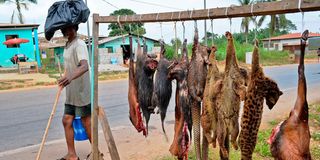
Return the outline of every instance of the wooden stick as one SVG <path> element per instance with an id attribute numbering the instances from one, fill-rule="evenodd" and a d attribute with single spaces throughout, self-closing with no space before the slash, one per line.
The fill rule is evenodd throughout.
<path id="1" fill-rule="evenodd" d="M 93 98 L 92 102 L 93 104 L 91 120 L 92 130 L 92 148 L 93 160 L 99 160 L 98 141 L 98 96 L 98 39 L 99 29 L 99 25 L 100 24 L 96 23 L 96 18 L 100 16 L 97 14 L 93 14 L 93 28 L 92 26 L 93 31 L 92 34 L 93 32 L 94 49 L 93 47 L 94 55 L 94 59 L 93 57 L 94 62 L 93 64 L 94 72 L 90 73 L 94 76 L 94 80 L 90 83 L 94 83 L 93 86 L 94 84 L 93 94 Z"/>
<path id="2" fill-rule="evenodd" d="M 112 132 L 109 125 L 107 117 L 106 117 L 104 109 L 101 107 L 99 107 L 98 118 L 99 116 L 100 123 L 103 129 L 104 136 L 107 144 L 108 145 L 108 149 L 110 153 L 111 159 L 114 160 L 120 160 L 120 159 L 116 145 L 114 139 L 112 135 Z"/>
<path id="3" fill-rule="evenodd" d="M 101 23 L 118 23 L 116 22 L 125 23 L 135 23 L 140 22 L 144 23 L 151 22 L 167 22 L 195 20 L 214 19 L 230 18 L 243 17 L 247 17 L 267 15 L 294 13 L 300 12 L 300 10 L 304 12 L 316 11 L 320 10 L 320 0 L 301 0 L 301 5 L 299 9 L 299 0 L 281 0 L 283 1 L 268 2 L 258 3 L 254 5 L 251 13 L 251 5 L 237 6 L 218 8 L 203 9 L 190 11 L 172 12 L 157 13 L 120 16 L 118 21 L 118 16 L 102 16 L 98 17 L 96 22 Z"/>
<path id="4" fill-rule="evenodd" d="M 51 114 L 48 121 L 46 129 L 43 136 L 41 144 L 39 150 L 37 154 L 36 160 L 39 160 L 40 158 L 41 153 L 45 142 L 47 137 L 48 131 L 50 127 L 52 119 L 53 119 L 56 109 L 57 104 L 62 90 L 63 88 L 64 87 L 59 87 L 58 92 L 57 92 L 53 107 Z"/>
<path id="5" fill-rule="evenodd" d="M 60 57 L 58 56 L 57 55 L 58 59 L 58 66 L 60 77 L 61 78 L 62 77 L 62 73 L 60 61 Z"/>

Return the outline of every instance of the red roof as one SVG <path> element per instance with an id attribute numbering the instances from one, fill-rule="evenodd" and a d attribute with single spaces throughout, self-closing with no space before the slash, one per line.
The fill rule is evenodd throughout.
<path id="1" fill-rule="evenodd" d="M 290 34 L 282 35 L 270 38 L 270 40 L 277 40 L 292 39 L 300 39 L 301 37 L 301 33 L 292 33 Z M 311 33 L 310 31 L 309 36 L 310 37 L 320 37 L 320 33 Z M 268 38 L 264 39 L 262 40 L 265 41 L 269 40 L 269 38 Z"/>

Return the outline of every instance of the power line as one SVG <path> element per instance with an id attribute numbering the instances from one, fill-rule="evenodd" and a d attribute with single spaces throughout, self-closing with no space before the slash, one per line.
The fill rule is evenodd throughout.
<path id="1" fill-rule="evenodd" d="M 149 2 L 142 1 L 138 0 L 129 0 L 132 1 L 144 4 L 155 6 L 166 8 L 178 10 L 184 10 L 186 9 L 177 8 L 173 7 L 160 4 Z"/>
<path id="2" fill-rule="evenodd" d="M 117 9 L 121 9 L 120 8 L 105 0 L 101 0 L 113 7 Z"/>

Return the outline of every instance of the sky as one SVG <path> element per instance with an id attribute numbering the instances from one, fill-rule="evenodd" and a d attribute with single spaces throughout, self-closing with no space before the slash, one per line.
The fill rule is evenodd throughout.
<path id="1" fill-rule="evenodd" d="M 127 8 L 132 10 L 139 14 L 166 12 L 184 10 L 202 9 L 204 4 L 202 0 L 152 0 L 154 1 L 146 0 L 142 0 L 140 1 L 150 2 L 170 7 L 168 7 L 149 5 L 140 3 L 135 0 L 88 0 L 88 6 L 90 9 L 91 13 L 98 13 L 101 15 L 108 15 L 118 8 Z M 30 4 L 28 11 L 23 11 L 24 18 L 26 23 L 33 23 L 40 24 L 39 32 L 44 32 L 44 25 L 48 10 L 51 5 L 58 0 L 38 0 L 38 5 Z M 156 39 L 161 39 L 161 33 L 166 42 L 170 42 L 171 38 L 175 38 L 174 33 L 174 22 L 164 22 L 162 25 L 162 33 L 161 30 L 160 23 L 145 23 L 146 32 L 146 36 Z M 320 12 L 307 12 L 304 17 L 305 29 L 308 29 L 312 32 L 320 32 Z M 10 23 L 11 15 L 15 8 L 14 4 L 5 3 L 0 5 L 0 23 Z M 213 20 L 213 31 L 217 34 L 222 34 L 229 30 L 230 30 L 230 24 L 228 19 Z M 207 8 L 226 7 L 233 5 L 239 5 L 238 0 L 207 0 Z M 294 14 L 287 14 L 287 18 L 291 20 L 297 27 L 297 31 L 292 32 L 301 32 L 302 17 L 300 12 Z M 192 39 L 194 28 L 194 22 L 185 22 L 186 30 L 186 39 Z M 232 19 L 231 32 L 240 32 L 241 17 Z M 108 35 L 107 24 L 100 24 L 100 35 Z M 198 21 L 198 25 L 200 37 L 204 36 L 204 21 Z M 182 24 L 177 21 L 177 38 L 182 39 Z M 83 34 L 87 34 L 87 24 L 80 24 L 79 33 Z M 207 22 L 207 30 L 211 31 L 210 19 Z M 92 15 L 89 19 L 90 29 L 90 35 L 92 31 L 91 32 Z M 250 24 L 250 28 L 253 29 L 254 25 Z M 16 22 L 18 22 L 16 17 Z"/>

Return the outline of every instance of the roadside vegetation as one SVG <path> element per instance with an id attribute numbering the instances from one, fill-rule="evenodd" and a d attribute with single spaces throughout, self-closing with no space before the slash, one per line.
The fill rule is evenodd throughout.
<path id="1" fill-rule="evenodd" d="M 320 159 L 320 108 L 320 104 L 316 104 L 314 105 L 309 105 L 309 123 L 311 134 L 311 139 L 310 146 L 311 154 L 313 159 Z M 257 144 L 253 155 L 253 159 L 256 160 L 272 160 L 271 153 L 269 148 L 270 146 L 267 142 L 267 141 L 271 134 L 272 129 L 282 120 L 272 120 L 274 121 L 270 121 L 266 128 L 259 131 L 258 136 Z M 219 154 L 218 147 L 214 149 L 213 150 L 211 146 L 209 146 L 209 158 L 214 159 L 219 159 Z M 241 159 L 240 151 L 235 151 L 231 146 L 230 159 L 232 160 L 236 160 Z M 159 157 L 158 160 L 175 160 L 174 156 L 169 155 L 165 155 L 167 156 Z M 195 154 L 193 150 L 189 153 L 189 160 L 195 160 Z M 281 119 L 284 120 L 285 118 Z"/>

